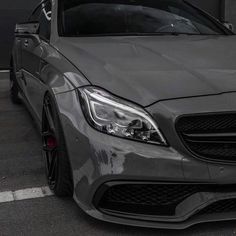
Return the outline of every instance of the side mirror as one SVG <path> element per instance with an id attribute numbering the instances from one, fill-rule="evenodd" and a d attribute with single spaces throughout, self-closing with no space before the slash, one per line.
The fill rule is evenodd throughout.
<path id="1" fill-rule="evenodd" d="M 15 34 L 17 35 L 21 35 L 36 34 L 36 36 L 39 32 L 39 23 L 37 22 L 29 22 L 25 23 L 21 23 L 16 25 L 15 30 Z"/>
<path id="2" fill-rule="evenodd" d="M 228 29 L 232 31 L 234 31 L 234 25 L 231 23 L 227 22 L 223 22 L 224 26 Z"/>
<path id="3" fill-rule="evenodd" d="M 29 22 L 25 23 L 21 23 L 16 25 L 15 30 L 15 36 L 19 38 L 31 38 L 35 44 L 40 44 L 39 29 L 39 23 L 37 22 Z"/>

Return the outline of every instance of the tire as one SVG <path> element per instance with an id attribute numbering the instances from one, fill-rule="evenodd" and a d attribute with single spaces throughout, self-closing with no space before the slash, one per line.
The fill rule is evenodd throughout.
<path id="1" fill-rule="evenodd" d="M 11 100 L 13 104 L 17 104 L 17 105 L 21 104 L 21 100 L 19 96 L 19 91 L 16 81 L 16 76 L 14 66 L 12 65 L 10 72 L 10 94 Z"/>
<path id="2" fill-rule="evenodd" d="M 45 96 L 43 112 L 42 132 L 43 148 L 43 152 L 45 160 L 46 168 L 46 174 L 49 186 L 52 191 L 54 191 L 55 195 L 61 197 L 73 197 L 73 186 L 72 173 L 70 164 L 65 143 L 64 136 L 57 109 L 53 98 L 49 94 Z"/>

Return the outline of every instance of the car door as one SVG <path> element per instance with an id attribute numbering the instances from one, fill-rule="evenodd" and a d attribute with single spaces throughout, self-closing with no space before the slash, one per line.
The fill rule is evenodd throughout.
<path id="1" fill-rule="evenodd" d="M 50 38 L 51 20 L 50 11 L 51 13 L 51 3 L 52 2 L 48 1 L 41 4 L 39 8 L 40 13 L 38 17 L 38 21 L 40 25 L 39 28 L 39 35 L 41 43 L 39 43 L 33 39 L 29 37 L 23 40 L 22 51 L 22 58 L 23 70 L 25 82 L 25 93 L 27 100 L 39 121 L 41 119 L 39 110 L 38 105 L 39 107 L 39 100 L 41 103 L 41 95 L 45 88 L 43 83 L 40 78 L 40 70 L 42 62 L 41 58 L 43 54 L 43 43 L 49 43 Z"/>
<path id="2" fill-rule="evenodd" d="M 25 71 L 27 70 L 28 64 L 27 62 L 26 64 L 25 56 L 26 50 L 29 51 L 29 41 L 33 40 L 31 39 L 26 35 L 28 34 L 21 34 L 18 38 L 18 33 L 16 33 L 15 36 L 15 49 L 17 56 L 17 57 L 15 60 L 17 65 L 16 66 L 16 72 L 22 72 L 20 76 L 21 79 L 18 82 L 26 98 L 27 98 L 26 93 L 26 86 L 27 84 L 25 78 Z M 38 6 L 33 12 L 26 23 L 34 22 L 38 22 L 41 11 L 41 6 Z"/>
<path id="3" fill-rule="evenodd" d="M 18 25 L 16 25 L 15 33 L 15 37 L 13 49 L 13 57 L 11 63 L 12 69 L 15 70 L 16 75 L 17 83 L 20 89 L 20 90 L 24 91 L 24 83 L 22 79 L 23 79 L 21 75 L 22 63 L 22 38 L 18 36 L 17 30 L 18 26 Z"/>

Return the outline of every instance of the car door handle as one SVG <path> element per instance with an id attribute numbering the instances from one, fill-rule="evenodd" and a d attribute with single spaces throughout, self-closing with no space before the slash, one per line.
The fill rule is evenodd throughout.
<path id="1" fill-rule="evenodd" d="M 29 43 L 30 42 L 26 39 L 24 42 L 24 46 L 27 47 L 28 47 Z"/>

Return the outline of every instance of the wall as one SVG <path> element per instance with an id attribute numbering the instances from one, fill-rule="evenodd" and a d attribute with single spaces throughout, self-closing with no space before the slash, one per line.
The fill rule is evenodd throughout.
<path id="1" fill-rule="evenodd" d="M 1 34 L 0 39 L 0 50 L 1 54 L 0 59 L 0 69 L 4 69 L 9 67 L 10 55 L 13 39 L 14 34 L 14 30 L 16 22 L 22 22 L 26 20 L 32 10 L 39 1 L 40 0 L 1 0 L 0 3 L 0 30 Z"/>

